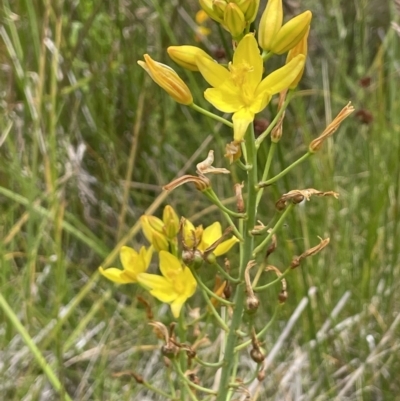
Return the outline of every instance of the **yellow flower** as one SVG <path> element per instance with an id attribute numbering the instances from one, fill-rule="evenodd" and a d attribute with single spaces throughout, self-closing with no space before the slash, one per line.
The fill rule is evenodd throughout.
<path id="1" fill-rule="evenodd" d="M 197 249 L 204 253 L 205 251 L 217 241 L 221 239 L 222 235 L 222 231 L 220 223 L 216 222 L 204 229 L 200 226 L 195 228 L 189 220 L 185 220 L 185 223 L 183 229 L 184 240 L 186 245 L 190 247 L 194 245 L 193 241 L 195 236 L 197 244 L 196 250 Z M 231 238 L 220 243 L 213 251 L 215 256 L 220 256 L 228 252 L 239 240 L 233 235 Z"/>
<path id="2" fill-rule="evenodd" d="M 143 273 L 139 274 L 137 278 L 139 283 L 150 291 L 153 296 L 162 302 L 170 304 L 172 313 L 175 318 L 178 318 L 182 307 L 186 300 L 194 294 L 197 284 L 189 268 L 185 266 L 173 255 L 165 251 L 160 251 L 160 268 L 162 276 L 153 274 Z"/>
<path id="3" fill-rule="evenodd" d="M 263 67 L 263 62 L 254 34 L 247 34 L 239 43 L 233 57 L 233 61 L 229 64 L 228 69 L 204 57 L 198 57 L 197 64 L 199 70 L 205 79 L 213 88 L 207 89 L 204 94 L 206 100 L 219 110 L 228 113 L 234 113 L 232 118 L 234 127 L 234 141 L 241 141 L 250 123 L 254 120 L 255 114 L 263 110 L 269 102 L 273 94 L 278 93 L 284 89 L 288 88 L 304 66 L 304 55 L 299 55 L 292 59 L 289 63 L 268 75 L 266 78 L 262 79 Z"/>
<path id="4" fill-rule="evenodd" d="M 147 53 L 144 56 L 145 61 L 138 61 L 138 63 L 150 76 L 157 84 L 161 87 L 177 102 L 186 105 L 191 105 L 193 102 L 193 98 L 189 88 L 187 86 L 173 69 L 166 65 L 155 61 Z"/>
<path id="5" fill-rule="evenodd" d="M 148 250 L 143 246 L 138 254 L 134 249 L 126 246 L 123 246 L 120 251 L 120 258 L 123 268 L 123 270 L 113 267 L 105 269 L 98 267 L 101 274 L 113 282 L 122 284 L 133 283 L 137 283 L 137 275 L 146 271 L 150 263 L 153 251 L 153 247 L 150 246 Z"/>

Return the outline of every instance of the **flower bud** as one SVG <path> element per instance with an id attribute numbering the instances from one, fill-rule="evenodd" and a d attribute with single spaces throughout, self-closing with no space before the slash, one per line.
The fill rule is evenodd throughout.
<path id="1" fill-rule="evenodd" d="M 163 214 L 163 219 L 165 234 L 166 234 L 168 238 L 172 239 L 178 234 L 180 225 L 178 216 L 174 210 L 170 205 L 166 205 L 164 209 Z"/>
<path id="2" fill-rule="evenodd" d="M 193 102 L 193 98 L 189 88 L 173 69 L 166 65 L 155 61 L 147 53 L 144 56 L 145 61 L 138 61 L 138 64 L 149 74 L 151 78 L 171 96 L 178 103 L 186 105 L 191 105 Z"/>
<path id="3" fill-rule="evenodd" d="M 312 15 L 311 11 L 306 11 L 301 14 L 295 17 L 289 21 L 284 25 L 282 27 L 277 34 L 274 39 L 271 46 L 271 51 L 276 54 L 281 54 L 285 53 L 297 45 L 302 39 L 308 30 L 311 21 Z"/>
<path id="4" fill-rule="evenodd" d="M 231 34 L 234 39 L 241 36 L 246 26 L 245 18 L 243 13 L 236 3 L 228 3 L 225 8 L 224 17 L 224 24 L 225 26 Z"/>
<path id="5" fill-rule="evenodd" d="M 224 17 L 225 9 L 227 5 L 226 1 L 224 0 L 213 0 L 213 10 L 215 14 L 216 14 L 218 19 L 222 22 Z"/>
<path id="6" fill-rule="evenodd" d="M 221 17 L 220 14 L 214 10 L 213 5 L 214 1 L 212 0 L 199 0 L 199 3 L 202 9 L 206 12 L 209 17 L 218 22 L 222 22 L 222 19 L 223 13 Z"/>
<path id="7" fill-rule="evenodd" d="M 269 0 L 267 6 L 262 15 L 259 26 L 258 35 L 258 42 L 260 46 L 263 50 L 270 51 L 275 38 L 282 26 L 283 20 L 283 11 L 282 0 Z"/>
<path id="8" fill-rule="evenodd" d="M 157 251 L 164 250 L 168 250 L 168 240 L 164 233 L 164 222 L 158 218 L 154 216 L 143 215 L 140 219 L 142 226 L 142 230 L 146 238 L 154 247 Z"/>
<path id="9" fill-rule="evenodd" d="M 157 232 L 154 232 L 152 237 L 152 241 L 151 242 L 154 247 L 155 250 L 159 252 L 162 250 L 167 251 L 169 250 L 169 245 L 168 240 L 166 236 Z"/>
<path id="10" fill-rule="evenodd" d="M 184 45 L 182 46 L 172 46 L 168 47 L 167 51 L 172 60 L 181 66 L 191 71 L 199 71 L 196 63 L 196 59 L 201 56 L 201 57 L 205 57 L 213 60 L 211 56 L 210 56 L 200 48 L 195 46 Z"/>
<path id="11" fill-rule="evenodd" d="M 245 17 L 245 22 L 249 23 L 253 22 L 256 18 L 258 11 L 260 0 L 242 0 L 237 2 L 238 5 Z"/>
<path id="12" fill-rule="evenodd" d="M 308 28 L 299 43 L 289 51 L 286 60 L 286 64 L 290 62 L 293 58 L 300 54 L 303 54 L 307 58 L 308 46 L 307 42 L 310 28 L 310 26 L 309 25 Z M 296 88 L 299 82 L 302 77 L 304 72 L 305 65 L 305 63 L 303 67 L 296 78 L 288 88 L 292 89 Z"/>

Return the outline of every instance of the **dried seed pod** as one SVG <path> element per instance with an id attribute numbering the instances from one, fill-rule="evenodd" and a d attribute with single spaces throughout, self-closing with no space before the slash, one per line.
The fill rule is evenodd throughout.
<path id="1" fill-rule="evenodd" d="M 253 347 L 250 352 L 250 357 L 251 355 L 252 360 L 259 364 L 263 362 L 265 358 L 265 356 L 261 351 L 259 347 Z"/>

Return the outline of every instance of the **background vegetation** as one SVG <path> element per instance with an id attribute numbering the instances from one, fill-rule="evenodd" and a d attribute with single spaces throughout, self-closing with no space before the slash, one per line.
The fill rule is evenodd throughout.
<path id="1" fill-rule="evenodd" d="M 160 188 L 180 172 L 194 172 L 195 164 L 204 159 L 210 147 L 216 151 L 216 166 L 224 166 L 223 147 L 231 138 L 230 131 L 173 102 L 135 63 L 145 53 L 174 67 L 191 86 L 196 100 L 210 109 L 201 96 L 206 84 L 196 75 L 189 75 L 166 58 L 166 47 L 173 44 L 196 44 L 194 16 L 199 8 L 196 1 L 159 2 L 152 0 L 95 1 L 1 0 L 0 47 L 0 291 L 61 381 L 64 390 L 75 400 L 158 400 L 157 396 L 147 393 L 128 375 L 114 374 L 133 371 L 160 385 L 164 373 L 157 340 L 147 324 L 145 310 L 137 300 L 134 286 L 117 287 L 98 277 L 97 268 L 112 251 L 109 263 L 116 255 L 115 248 L 121 240 L 137 248 L 143 240 L 136 221 L 143 212 L 159 214 L 163 204 L 171 203 L 181 215 L 205 225 L 220 216 L 192 187 L 182 187 L 167 197 Z M 318 242 L 317 236 L 331 236 L 331 246 L 288 276 L 289 300 L 265 342 L 270 367 L 264 383 L 264 399 L 279 400 L 400 400 L 400 293 L 398 289 L 400 274 L 400 111 L 399 84 L 400 36 L 391 22 L 400 20 L 394 2 L 359 0 L 351 1 L 286 1 L 286 16 L 308 9 L 314 13 L 306 73 L 299 92 L 288 111 L 283 136 L 273 168 L 276 173 L 303 154 L 308 144 L 350 99 L 357 110 L 322 151 L 268 190 L 260 207 L 266 223 L 271 219 L 276 198 L 291 189 L 309 187 L 340 192 L 340 200 L 318 199 L 296 208 L 279 234 L 279 248 L 270 261 L 283 269 L 293 256 Z M 6 401 L 64 399 L 53 389 L 11 321 L 0 311 L 0 398 Z M 210 22 L 212 33 L 201 45 L 213 55 L 220 53 L 221 37 L 228 37 Z M 222 199 L 230 199 L 233 194 L 230 180 L 218 177 L 212 182 Z M 268 320 L 276 302 L 276 290 L 263 299 L 259 319 Z M 153 310 L 157 318 L 168 323 L 167 309 L 153 301 Z M 273 102 L 260 118 L 269 119 L 277 105 Z M 233 172 L 234 180 L 240 180 L 240 170 Z M 192 298 L 192 307 L 200 299 Z"/>

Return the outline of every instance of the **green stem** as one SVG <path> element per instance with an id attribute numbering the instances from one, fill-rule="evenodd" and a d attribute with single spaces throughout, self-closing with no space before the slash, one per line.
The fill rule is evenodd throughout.
<path id="1" fill-rule="evenodd" d="M 184 313 L 180 313 L 178 321 L 178 327 L 179 339 L 181 343 L 185 343 L 187 338 L 187 333 L 184 315 Z M 181 351 L 179 354 L 179 365 L 181 370 L 182 368 L 182 371 L 186 371 L 187 367 L 187 357 L 186 352 Z M 182 401 L 186 401 L 186 395 L 187 391 L 183 388 L 182 387 L 180 397 Z"/>
<path id="2" fill-rule="evenodd" d="M 270 185 L 277 181 L 284 176 L 295 167 L 300 164 L 304 161 L 309 157 L 313 155 L 313 153 L 309 152 L 305 154 L 285 169 L 281 172 L 269 180 L 262 182 L 258 183 L 258 188 L 262 188 Z"/>
<path id="3" fill-rule="evenodd" d="M 207 190 L 202 191 L 203 194 L 224 212 L 234 217 L 239 218 L 244 218 L 247 216 L 243 213 L 239 213 L 232 211 L 223 205 L 219 198 L 211 188 L 205 189 Z"/>
<path id="4" fill-rule="evenodd" d="M 233 128 L 233 124 L 229 121 L 225 119 L 224 118 L 212 113 L 205 109 L 193 103 L 188 107 L 190 107 L 204 115 L 206 115 L 206 116 L 216 120 L 226 125 L 231 128 Z"/>
<path id="5" fill-rule="evenodd" d="M 213 266 L 215 266 L 220 273 L 224 278 L 232 283 L 237 283 L 241 280 L 238 278 L 234 278 L 227 273 L 224 268 L 217 263 L 214 263 Z"/>
<path id="6" fill-rule="evenodd" d="M 264 62 L 266 61 L 273 56 L 273 53 L 271 52 L 263 51 L 262 53 L 262 57 Z"/>
<path id="7" fill-rule="evenodd" d="M 208 295 L 208 291 L 210 291 L 213 297 L 217 297 L 213 292 L 206 287 L 199 277 L 194 269 L 191 269 L 191 271 L 196 280 L 199 285 L 204 298 L 213 315 L 216 319 L 220 326 L 224 331 L 228 332 L 229 328 L 221 318 L 211 301 Z M 225 302 L 229 302 L 231 305 L 232 303 L 224 299 L 223 300 Z"/>
<path id="8" fill-rule="evenodd" d="M 266 325 L 260 332 L 256 334 L 256 338 L 259 339 L 266 333 L 271 326 L 275 319 L 280 306 L 281 306 L 279 303 L 278 305 L 275 309 L 274 313 L 270 320 Z M 242 350 L 244 349 L 251 344 L 253 340 L 251 339 L 250 339 L 235 347 L 235 352 L 237 353 Z"/>
<path id="9" fill-rule="evenodd" d="M 218 368 L 222 366 L 223 365 L 223 361 L 216 362 L 214 363 L 202 361 L 201 359 L 196 356 L 194 359 L 196 362 L 205 367 L 214 368 Z"/>
<path id="10" fill-rule="evenodd" d="M 216 394 L 214 390 L 211 390 L 207 388 L 200 386 L 192 382 L 187 378 L 182 370 L 181 371 L 180 365 L 173 360 L 172 362 L 178 374 L 183 381 L 183 382 L 188 384 L 188 386 L 197 390 L 203 392 L 207 394 L 211 394 L 215 395 Z"/>
<path id="11" fill-rule="evenodd" d="M 143 381 L 141 384 L 151 391 L 164 397 L 167 399 L 171 400 L 174 399 L 174 396 L 165 392 L 157 387 L 152 385 L 148 382 L 147 381 Z"/>
<path id="12" fill-rule="evenodd" d="M 272 161 L 275 150 L 277 146 L 277 143 L 273 142 L 272 142 L 268 153 L 267 160 L 262 177 L 261 181 L 265 181 L 267 179 L 269 171 Z M 260 188 L 260 189 L 257 194 L 257 198 L 256 202 L 257 206 L 258 206 L 264 191 L 264 188 Z"/>
<path id="13" fill-rule="evenodd" d="M 256 292 L 261 292 L 270 287 L 281 281 L 290 273 L 292 269 L 290 268 L 289 268 L 285 270 L 283 274 L 278 277 L 274 280 L 262 286 L 256 287 L 253 288 L 253 291 Z"/>
<path id="14" fill-rule="evenodd" d="M 56 375 L 53 371 L 50 366 L 45 359 L 25 328 L 21 323 L 18 318 L 1 293 L 0 294 L 0 306 L 1 308 L 10 320 L 12 325 L 19 333 L 33 355 L 36 361 L 41 368 L 56 391 L 63 394 L 63 399 L 66 401 L 73 401 L 66 392 Z"/>
<path id="15" fill-rule="evenodd" d="M 285 100 L 285 101 L 272 121 L 264 132 L 259 136 L 255 142 L 256 148 L 257 149 L 258 149 L 263 141 L 271 132 L 275 126 L 286 109 L 292 98 L 294 93 L 293 91 L 289 91 Z"/>
<path id="16" fill-rule="evenodd" d="M 228 223 L 232 229 L 235 236 L 241 241 L 243 241 L 243 238 L 241 234 L 236 226 L 232 220 L 229 214 L 223 211 L 221 211 L 225 217 L 228 222 Z"/>
<path id="17" fill-rule="evenodd" d="M 272 237 L 280 227 L 283 223 L 285 219 L 288 214 L 292 209 L 294 205 L 294 204 L 291 203 L 282 214 L 277 222 L 266 238 L 254 249 L 253 253 L 253 257 L 258 253 L 264 249 L 264 248 L 269 242 Z"/>
<path id="18" fill-rule="evenodd" d="M 240 266 L 239 275 L 240 283 L 237 285 L 234 300 L 235 305 L 223 355 L 224 365 L 222 368 L 218 392 L 216 401 L 228 401 L 230 397 L 229 384 L 231 381 L 231 376 L 235 370 L 235 359 L 234 350 L 237 340 L 237 331 L 240 329 L 246 296 L 244 275 L 246 266 L 252 256 L 254 241 L 253 237 L 248 231 L 254 227 L 256 219 L 256 196 L 257 172 L 256 153 L 253 124 L 251 124 L 245 136 L 245 142 L 247 157 L 246 164 L 254 166 L 247 174 L 247 203 L 246 207 L 247 221 L 240 223 L 244 226 L 243 231 L 244 242 L 241 245 Z M 236 379 L 232 377 L 232 382 Z"/>
<path id="19" fill-rule="evenodd" d="M 192 272 L 196 280 L 200 286 L 211 298 L 215 298 L 217 300 L 221 303 L 228 306 L 233 306 L 234 304 L 226 299 L 221 297 L 216 294 L 205 285 L 201 280 L 195 269 L 191 269 Z"/>

